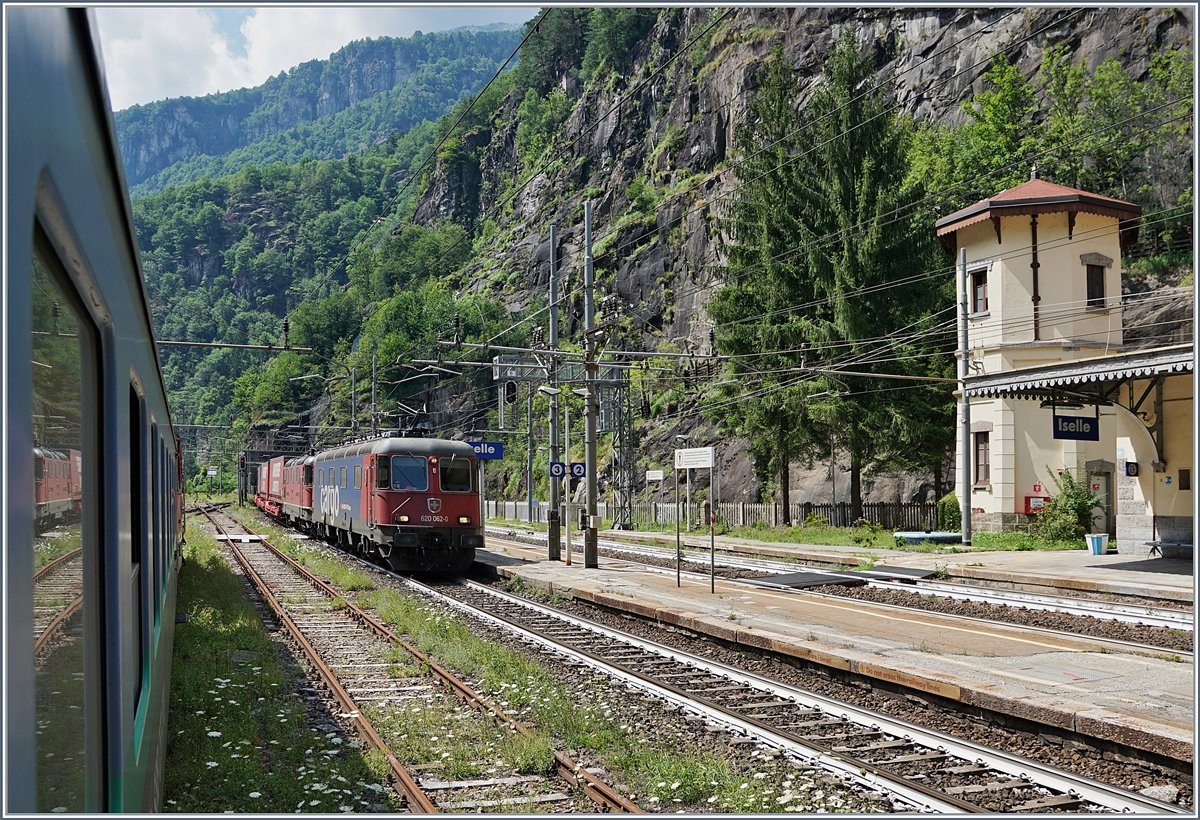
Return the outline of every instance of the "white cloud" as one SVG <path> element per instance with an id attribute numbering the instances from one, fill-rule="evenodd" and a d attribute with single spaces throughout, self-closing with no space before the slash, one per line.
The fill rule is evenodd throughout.
<path id="1" fill-rule="evenodd" d="M 323 59 L 353 40 L 385 36 L 407 37 L 418 29 L 426 32 L 497 22 L 521 23 L 535 16 L 537 7 L 474 6 L 470 7 L 331 7 L 303 6 L 295 7 L 264 7 L 251 10 L 239 29 L 245 40 L 245 56 L 231 48 L 211 9 L 175 7 L 96 8 L 109 88 L 114 110 L 170 97 L 196 96 L 261 84 L 269 77 L 311 59 Z"/>

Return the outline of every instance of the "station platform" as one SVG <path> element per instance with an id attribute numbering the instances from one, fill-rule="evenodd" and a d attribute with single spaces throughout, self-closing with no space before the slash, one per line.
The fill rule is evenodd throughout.
<path id="1" fill-rule="evenodd" d="M 1191 657 L 1162 652 L 1124 652 L 1083 636 L 1060 637 L 1026 631 L 1012 625 L 968 623 L 933 612 L 900 611 L 863 602 L 813 595 L 800 590 L 768 589 L 718 577 L 711 593 L 709 578 L 685 574 L 678 588 L 674 572 L 601 556 L 598 568 L 585 569 L 578 551 L 572 565 L 546 559 L 546 549 L 488 536 L 486 548 L 477 552 L 476 571 L 499 578 L 518 578 L 531 587 L 659 621 L 737 645 L 781 653 L 815 664 L 889 682 L 918 697 L 923 693 L 1181 760 L 1192 761 L 1194 741 L 1194 669 Z M 1136 586 L 1138 571 L 1112 566 L 1128 558 L 1065 553 L 1078 564 L 1100 564 L 1107 584 Z M 947 562 L 947 558 L 989 563 L 995 553 L 952 556 L 874 550 L 891 566 L 910 560 Z M 1004 553 L 1007 565 L 996 564 L 996 572 L 1028 576 L 1035 571 L 1023 563 L 1028 556 L 1048 553 Z M 1181 584 L 1165 586 L 1183 593 Z"/>
<path id="2" fill-rule="evenodd" d="M 1143 558 L 1111 552 L 1105 555 L 1093 555 L 1086 551 L 1018 551 L 916 552 L 877 547 L 839 546 L 794 544 L 717 536 L 715 542 L 718 550 L 821 564 L 853 567 L 866 560 L 879 564 L 943 571 L 947 579 L 965 582 L 980 582 L 1051 595 L 1056 590 L 1133 596 L 1194 603 L 1195 578 L 1193 561 L 1187 559 L 1167 558 Z M 601 540 L 616 540 L 674 547 L 674 533 L 608 531 L 601 533 Z M 680 538 L 685 548 L 709 550 L 709 534 L 692 532 Z"/>

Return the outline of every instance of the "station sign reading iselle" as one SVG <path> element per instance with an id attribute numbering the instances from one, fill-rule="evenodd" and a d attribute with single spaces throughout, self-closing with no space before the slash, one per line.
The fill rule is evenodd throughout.
<path id="1" fill-rule="evenodd" d="M 674 469 L 713 468 L 715 461 L 714 447 L 705 447 L 703 448 L 695 448 L 675 449 L 674 454 Z"/>
<path id="2" fill-rule="evenodd" d="M 474 450 L 478 458 L 482 460 L 495 460 L 503 458 L 503 442 L 467 442 Z"/>
<path id="3" fill-rule="evenodd" d="M 1060 416 L 1056 414 L 1053 418 L 1053 439 L 1099 441 L 1099 418 L 1083 417 Z"/>

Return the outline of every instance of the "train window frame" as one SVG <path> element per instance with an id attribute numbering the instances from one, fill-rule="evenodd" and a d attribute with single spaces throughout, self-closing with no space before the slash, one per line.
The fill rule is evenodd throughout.
<path id="1" fill-rule="evenodd" d="M 152 625 L 157 625 L 161 615 L 161 567 L 158 559 L 160 554 L 162 537 L 160 528 L 162 524 L 161 495 L 158 491 L 161 478 L 161 467 L 159 462 L 161 453 L 161 441 L 158 422 L 152 413 L 150 419 L 150 519 L 148 556 L 150 560 L 148 573 L 150 584 L 152 605 L 151 609 Z"/>
<path id="2" fill-rule="evenodd" d="M 355 464 L 353 471 L 353 488 L 360 491 L 362 487 L 362 465 Z"/>
<path id="3" fill-rule="evenodd" d="M 339 488 L 344 489 L 348 489 L 347 478 L 347 466 L 341 465 L 339 471 Z"/>
<path id="4" fill-rule="evenodd" d="M 468 493 L 472 492 L 474 482 L 472 477 L 473 471 L 470 459 L 458 459 L 452 456 L 449 460 L 445 459 L 441 460 L 441 469 L 439 472 L 439 487 L 441 491 L 445 493 Z M 467 472 L 465 485 L 465 489 L 454 489 L 447 487 L 447 476 L 450 470 L 458 471 L 458 462 L 463 461 Z"/>
<path id="5" fill-rule="evenodd" d="M 375 490 L 386 490 L 390 489 L 391 481 L 391 456 L 384 454 L 380 454 L 375 457 L 376 478 L 375 485 Z"/>
<path id="6" fill-rule="evenodd" d="M 429 492 L 429 465 L 427 457 L 409 453 L 392 455 L 392 465 L 391 469 L 392 477 L 391 489 L 396 491 L 409 492 Z M 420 462 L 420 475 L 425 479 L 421 487 L 410 483 L 404 486 L 398 486 L 396 482 L 398 476 L 408 476 L 407 470 L 402 467 L 400 470 L 394 469 L 397 459 L 412 459 Z"/>
<path id="7" fill-rule="evenodd" d="M 84 813 L 107 812 L 109 796 L 106 774 L 111 746 L 107 740 L 111 717 L 108 706 L 110 660 L 106 648 L 111 608 L 107 599 L 105 583 L 109 562 L 106 554 L 103 482 L 97 480 L 105 455 L 105 441 L 102 436 L 103 392 L 109 382 L 105 365 L 105 332 L 110 319 L 88 270 L 82 268 L 72 252 L 77 246 L 69 231 L 69 222 L 47 173 L 39 183 L 38 202 L 32 224 L 31 268 L 38 261 L 50 281 L 59 291 L 76 324 L 80 370 L 79 387 L 81 408 L 90 404 L 101 412 L 80 413 L 79 453 L 82 459 L 79 478 L 83 599 L 81 603 L 83 622 L 83 735 Z M 33 791 L 37 801 L 37 757 L 31 760 Z M 9 686 L 13 684 L 14 665 L 9 664 Z M 75 267 L 66 265 L 64 258 L 76 261 Z M 82 295 L 86 292 L 92 296 L 92 304 Z M 11 643 L 6 648 L 10 654 L 15 648 Z"/>

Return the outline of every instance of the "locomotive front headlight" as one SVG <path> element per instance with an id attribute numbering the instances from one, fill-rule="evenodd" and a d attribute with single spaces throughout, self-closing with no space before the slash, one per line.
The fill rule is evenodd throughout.
<path id="1" fill-rule="evenodd" d="M 469 516 L 458 516 L 458 524 L 471 524 L 473 519 Z"/>
<path id="2" fill-rule="evenodd" d="M 395 520 L 399 523 L 408 523 L 410 519 L 408 515 L 398 515 Z"/>

